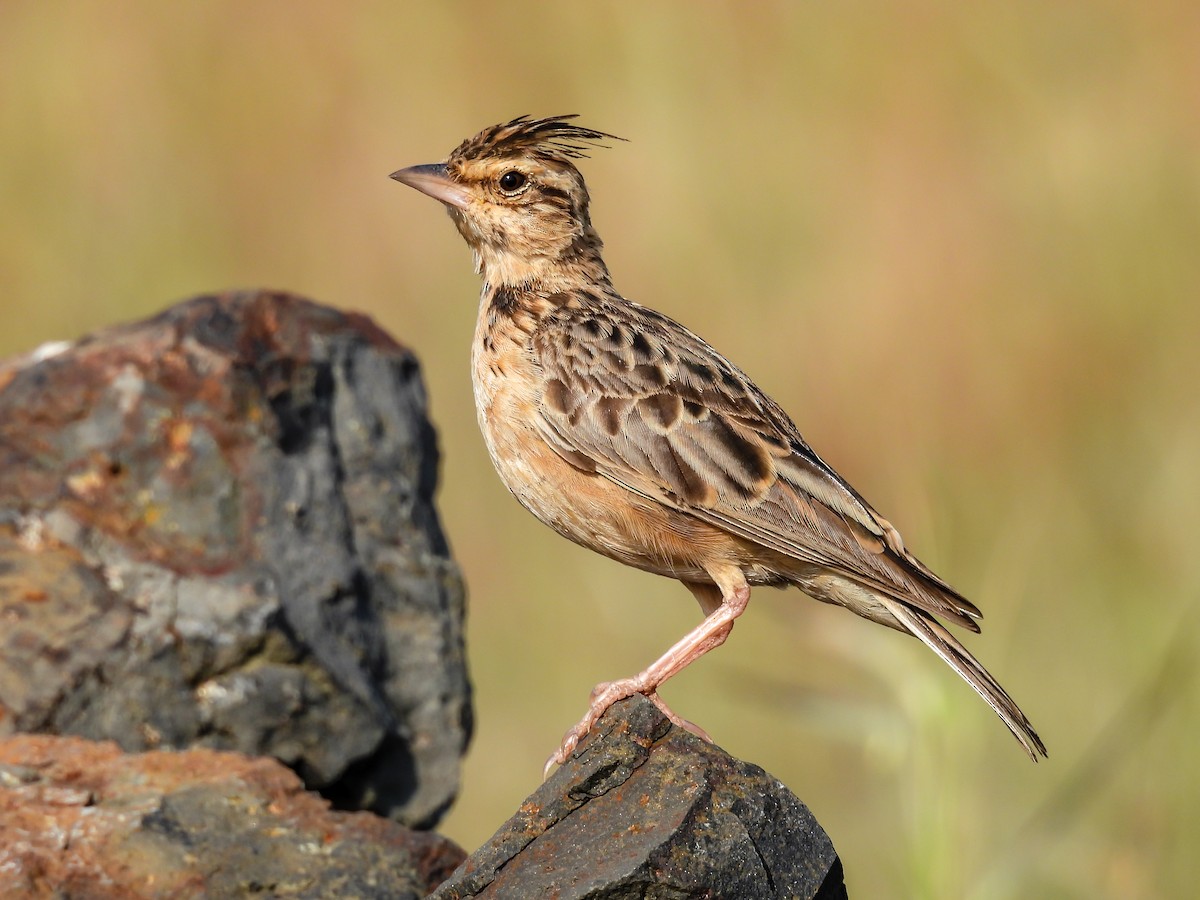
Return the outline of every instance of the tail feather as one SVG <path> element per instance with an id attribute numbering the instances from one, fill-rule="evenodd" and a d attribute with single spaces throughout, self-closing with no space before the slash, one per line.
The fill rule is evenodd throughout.
<path id="1" fill-rule="evenodd" d="M 993 709 L 1036 763 L 1039 754 L 1044 757 L 1048 756 L 1045 746 L 1026 716 L 999 683 L 947 629 L 930 614 L 890 597 L 878 595 L 877 599 L 911 634 L 921 640 L 963 678 Z"/>

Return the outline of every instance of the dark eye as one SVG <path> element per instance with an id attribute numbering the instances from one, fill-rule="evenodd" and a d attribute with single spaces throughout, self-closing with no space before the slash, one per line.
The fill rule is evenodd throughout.
<path id="1" fill-rule="evenodd" d="M 498 183 L 501 190 L 506 193 L 514 193 L 518 191 L 526 185 L 528 180 L 526 176 L 522 172 L 515 170 L 511 170 L 504 173 L 499 179 Z"/>

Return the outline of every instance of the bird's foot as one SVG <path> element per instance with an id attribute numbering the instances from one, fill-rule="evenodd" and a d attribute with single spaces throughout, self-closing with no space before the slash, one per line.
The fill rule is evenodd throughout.
<path id="1" fill-rule="evenodd" d="M 543 773 L 546 778 L 556 765 L 563 765 L 571 756 L 579 744 L 603 714 L 615 703 L 637 693 L 643 694 L 675 725 L 686 730 L 711 743 L 712 739 L 703 729 L 672 711 L 658 694 L 656 688 L 644 683 L 642 679 L 635 677 L 599 684 L 593 689 L 588 710 L 578 724 L 566 733 L 559 747 L 545 763 Z"/>
<path id="2" fill-rule="evenodd" d="M 557 765 L 563 765 L 571 756 L 580 742 L 590 731 L 596 722 L 612 704 L 644 689 L 637 678 L 628 678 L 612 682 L 602 682 L 593 689 L 588 710 L 580 721 L 566 733 L 558 749 L 546 761 L 543 771 L 544 777 L 548 777 L 552 769 Z"/>

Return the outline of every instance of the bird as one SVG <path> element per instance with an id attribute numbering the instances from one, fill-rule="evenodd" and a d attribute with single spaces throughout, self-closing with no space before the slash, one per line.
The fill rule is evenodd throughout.
<path id="1" fill-rule="evenodd" d="M 460 143 L 443 162 L 404 167 L 389 176 L 442 203 L 472 252 L 482 286 L 471 355 L 476 414 L 492 461 L 507 490 L 533 515 L 567 539 L 631 567 L 679 580 L 692 592 L 704 619 L 639 674 L 595 686 L 586 714 L 564 737 L 544 771 L 566 762 L 603 713 L 616 701 L 642 693 L 676 724 L 711 741 L 703 729 L 672 711 L 657 693 L 662 684 L 727 639 L 754 586 L 798 587 L 804 594 L 920 639 L 986 700 L 1035 763 L 1047 748 L 1017 703 L 939 619 L 977 633 L 981 611 L 914 556 L 897 530 L 809 446 L 787 413 L 734 364 L 686 326 L 617 292 L 602 255 L 603 244 L 591 221 L 589 191 L 576 162 L 620 137 L 575 124 L 576 114 L 534 118 L 525 115 L 485 129 Z"/>

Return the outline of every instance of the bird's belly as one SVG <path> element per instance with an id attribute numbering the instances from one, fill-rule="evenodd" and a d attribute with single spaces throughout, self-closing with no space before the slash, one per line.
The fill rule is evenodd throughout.
<path id="1" fill-rule="evenodd" d="M 688 515 L 644 499 L 600 475 L 583 472 L 552 451 L 536 428 L 536 391 L 520 391 L 521 379 L 498 379 L 486 376 L 475 380 L 475 395 L 481 430 L 500 479 L 528 511 L 569 540 L 636 568 L 688 581 L 711 581 L 699 560 L 724 556 L 715 545 L 728 541 L 728 536 Z"/>
<path id="2" fill-rule="evenodd" d="M 652 573 L 694 582 L 712 582 L 711 571 L 733 565 L 741 569 L 751 584 L 776 584 L 782 582 L 776 568 L 766 561 L 763 549 L 664 503 L 650 500 L 598 474 L 583 471 L 556 453 L 545 441 L 536 423 L 540 415 L 541 379 L 520 340 L 493 339 L 486 347 L 479 331 L 473 349 L 473 383 L 479 423 L 494 466 L 505 486 L 527 510 L 567 539 L 620 562 Z"/>
<path id="3" fill-rule="evenodd" d="M 646 499 L 600 475 L 584 472 L 567 462 L 546 444 L 534 424 L 538 412 L 535 399 L 507 386 L 481 392 L 476 385 L 480 425 L 493 463 L 503 483 L 524 507 L 545 524 L 573 542 L 628 565 L 657 574 L 694 582 L 712 582 L 708 572 L 712 565 L 732 563 L 742 568 L 753 583 L 765 583 L 779 580 L 758 572 L 744 542 L 683 512 Z"/>
<path id="4" fill-rule="evenodd" d="M 705 555 L 698 551 L 696 536 L 688 537 L 700 523 L 681 514 L 668 515 L 666 509 L 645 502 L 599 475 L 581 472 L 548 449 L 519 457 L 501 451 L 492 455 L 499 476 L 521 504 L 545 524 L 573 542 L 631 566 L 654 573 L 690 581 L 710 581 L 700 561 Z"/>

